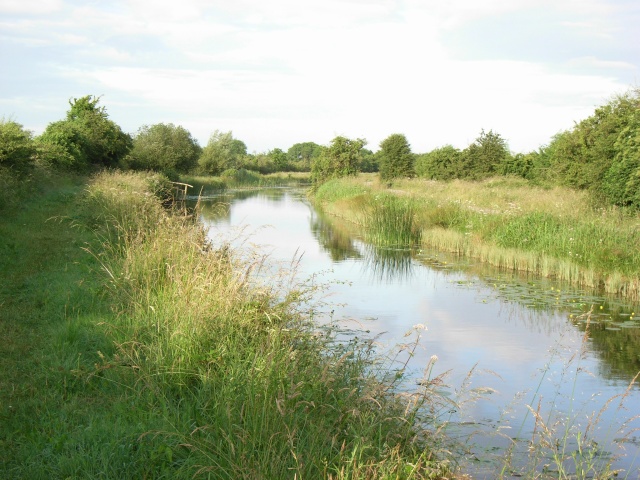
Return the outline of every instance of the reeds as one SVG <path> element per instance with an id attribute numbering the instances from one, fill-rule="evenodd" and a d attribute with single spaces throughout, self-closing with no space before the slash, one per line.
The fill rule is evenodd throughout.
<path id="1" fill-rule="evenodd" d="M 255 252 L 241 253 L 226 247 L 215 249 L 206 242 L 203 228 L 187 217 L 167 214 L 152 195 L 146 193 L 140 175 L 111 173 L 98 176 L 87 192 L 88 209 L 93 212 L 92 224 L 102 232 L 103 250 L 95 253 L 107 275 L 116 318 L 104 325 L 117 346 L 116 354 L 104 357 L 93 373 L 134 388 L 147 415 L 163 417 L 166 428 L 140 431 L 140 445 L 152 440 L 172 477 L 243 478 L 382 478 L 437 478 L 447 472 L 436 460 L 436 446 L 417 433 L 425 429 L 414 421 L 415 410 L 399 397 L 375 367 L 380 362 L 369 342 L 337 343 L 330 331 L 320 330 L 312 322 L 307 300 L 314 295 L 314 283 L 290 285 L 290 271 L 266 284 L 256 281 L 266 259 Z"/>
<path id="2" fill-rule="evenodd" d="M 390 190 L 369 176 L 363 175 L 356 178 L 334 180 L 320 187 L 314 198 L 329 212 L 351 220 L 363 228 L 363 234 L 373 243 L 404 242 L 409 245 L 419 238 L 423 246 L 473 257 L 502 269 L 530 272 L 610 294 L 618 294 L 630 300 L 640 299 L 640 221 L 637 213 L 614 208 L 594 207 L 584 193 L 559 188 L 544 189 L 516 179 L 494 179 L 483 182 L 438 182 L 415 179 L 396 181 Z M 362 210 L 367 208 L 368 216 L 361 217 Z"/>

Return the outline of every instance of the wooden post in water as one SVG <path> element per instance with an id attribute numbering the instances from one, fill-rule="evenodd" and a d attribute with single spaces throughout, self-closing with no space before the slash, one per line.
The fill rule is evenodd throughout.
<path id="1" fill-rule="evenodd" d="M 187 195 L 189 187 L 193 188 L 193 186 L 185 183 L 177 182 L 171 182 L 175 188 L 174 205 L 180 203 L 183 208 L 185 207 L 185 202 Z"/>

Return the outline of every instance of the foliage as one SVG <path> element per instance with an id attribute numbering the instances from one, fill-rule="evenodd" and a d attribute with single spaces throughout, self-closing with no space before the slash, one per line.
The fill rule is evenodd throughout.
<path id="1" fill-rule="evenodd" d="M 288 168 L 288 158 L 286 153 L 282 149 L 276 148 L 269 152 L 269 156 L 274 166 L 274 171 L 286 171 Z"/>
<path id="2" fill-rule="evenodd" d="M 415 163 L 415 168 L 416 174 L 420 177 L 437 180 L 449 180 L 455 177 L 460 167 L 461 153 L 458 149 L 450 145 L 446 145 L 435 149 L 425 154 L 417 155 Z"/>
<path id="3" fill-rule="evenodd" d="M 627 119 L 627 125 L 621 129 L 614 144 L 615 154 L 609 168 L 604 176 L 602 184 L 602 193 L 608 202 L 620 206 L 631 206 L 635 208 L 640 208 L 640 96 L 634 109 Z"/>
<path id="4" fill-rule="evenodd" d="M 381 180 L 391 180 L 395 178 L 406 177 L 411 177 L 415 175 L 414 164 L 415 159 L 405 135 L 401 134 L 392 134 L 380 143 L 381 150 L 379 171 Z"/>
<path id="5" fill-rule="evenodd" d="M 341 136 L 334 138 L 329 146 L 323 149 L 322 154 L 314 159 L 312 165 L 312 180 L 314 184 L 318 185 L 329 179 L 356 175 L 358 171 L 358 166 L 362 155 L 361 151 L 366 144 L 366 140 L 362 139 L 351 139 Z"/>
<path id="6" fill-rule="evenodd" d="M 290 163 L 296 166 L 297 171 L 311 171 L 311 165 L 314 159 L 321 155 L 323 147 L 313 142 L 303 142 L 301 143 L 297 143 L 291 146 L 287 151 L 287 155 Z"/>
<path id="7" fill-rule="evenodd" d="M 24 129 L 23 126 L 15 122 L 0 119 L 0 168 L 8 168 L 18 172 L 24 172 L 32 165 L 36 151 L 31 132 Z"/>
<path id="8" fill-rule="evenodd" d="M 195 167 L 202 150 L 195 139 L 191 136 L 190 132 L 181 126 L 177 126 L 171 123 L 167 124 L 161 123 L 150 126 L 146 125 L 140 128 L 133 139 L 133 148 L 124 162 L 131 168 L 138 170 L 149 170 L 161 172 L 188 172 Z"/>
<path id="9" fill-rule="evenodd" d="M 367 173 L 379 172 L 380 156 L 376 153 L 375 155 L 371 150 L 363 148 L 361 151 L 361 159 L 359 165 L 359 171 Z"/>
<path id="10" fill-rule="evenodd" d="M 414 179 L 397 180 L 393 189 L 402 192 L 399 200 L 411 198 L 412 228 L 420 232 L 423 246 L 470 256 L 501 268 L 532 273 L 565 281 L 591 289 L 624 296 L 632 301 L 640 298 L 640 252 L 637 247 L 640 243 L 640 232 L 637 226 L 637 214 L 618 208 L 595 208 L 587 192 L 576 192 L 564 187 L 548 188 L 534 187 L 526 180 L 514 177 L 496 177 L 482 182 L 470 181 L 429 182 Z M 316 196 L 329 212 L 338 212 L 344 218 L 355 218 L 365 205 L 373 204 L 388 191 L 384 185 L 378 185 L 363 176 L 350 179 L 337 179 L 320 187 Z M 366 218 L 355 223 L 367 225 Z M 398 219 L 403 216 L 396 212 L 392 215 Z"/>
<path id="11" fill-rule="evenodd" d="M 108 118 L 105 107 L 99 106 L 99 97 L 87 96 L 69 101 L 70 107 L 65 120 L 50 123 L 39 138 L 39 143 L 44 144 L 42 148 L 44 160 L 52 166 L 75 170 L 84 170 L 90 165 L 96 165 L 106 167 L 116 167 L 132 148 L 132 140 L 130 136 L 122 131 L 120 127 Z M 50 153 L 57 150 L 64 154 L 59 158 Z M 50 148 L 48 144 L 58 145 Z"/>
<path id="12" fill-rule="evenodd" d="M 634 140 L 638 127 L 637 117 L 640 106 L 640 90 L 636 90 L 617 96 L 606 104 L 597 108 L 593 115 L 575 125 L 573 129 L 561 133 L 555 136 L 550 144 L 543 151 L 549 166 L 549 175 L 561 184 L 575 188 L 590 190 L 595 196 L 616 204 L 631 204 L 625 192 L 629 181 L 633 182 L 634 172 Z"/>
<path id="13" fill-rule="evenodd" d="M 207 145 L 203 149 L 198 162 L 199 169 L 201 173 L 212 175 L 218 175 L 228 168 L 235 168 L 239 167 L 243 159 L 247 154 L 247 148 L 244 142 L 233 138 L 231 131 L 227 132 L 222 132 L 216 129 L 211 136 Z"/>
<path id="14" fill-rule="evenodd" d="M 461 165 L 461 169 L 457 174 L 458 178 L 482 179 L 497 174 L 501 165 L 507 164 L 510 153 L 506 142 L 499 134 L 492 131 L 486 132 L 482 130 L 478 138 L 462 152 Z"/>
<path id="15" fill-rule="evenodd" d="M 538 152 L 531 152 L 526 154 L 520 153 L 513 155 L 509 155 L 505 156 L 502 163 L 498 167 L 498 174 L 503 175 L 511 175 L 526 178 L 532 178 L 533 170 L 538 158 Z"/>

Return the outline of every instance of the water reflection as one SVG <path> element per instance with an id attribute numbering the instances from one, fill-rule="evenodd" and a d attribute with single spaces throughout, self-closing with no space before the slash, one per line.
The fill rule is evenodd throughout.
<path id="1" fill-rule="evenodd" d="M 414 262 L 411 249 L 386 248 L 363 244 L 361 247 L 364 253 L 363 258 L 363 272 L 367 273 L 380 282 L 405 282 L 410 280 L 413 275 Z"/>
<path id="2" fill-rule="evenodd" d="M 332 261 L 339 262 L 351 258 L 361 258 L 361 253 L 355 246 L 353 239 L 353 234 L 344 223 L 335 222 L 331 222 L 327 219 L 325 214 L 312 209 L 309 223 L 312 233 L 319 243 L 329 254 Z"/>
<path id="3" fill-rule="evenodd" d="M 531 438 L 536 423 L 525 405 L 539 406 L 549 417 L 570 410 L 584 417 L 590 412 L 596 411 L 609 436 L 614 435 L 622 419 L 616 408 L 602 410 L 608 400 L 626 392 L 628 384 L 640 368 L 640 328 L 637 308 L 611 299 L 579 291 L 552 281 L 505 273 L 437 252 L 385 249 L 369 246 L 356 237 L 348 224 L 335 221 L 312 209 L 301 190 L 240 191 L 238 195 L 212 198 L 210 207 L 203 205 L 202 220 L 209 225 L 211 241 L 217 241 L 224 230 L 250 224 L 253 242 L 261 245 L 275 262 L 289 262 L 295 254 L 302 255 L 298 272 L 302 278 L 324 272 L 326 282 L 331 282 L 331 318 L 346 328 L 367 330 L 381 341 L 383 349 L 403 341 L 404 334 L 418 323 L 428 326 L 411 361 L 415 375 L 407 380 L 415 385 L 432 355 L 440 357 L 433 371 L 434 376 L 450 371 L 447 377 L 453 395 L 474 398 L 452 417 L 458 431 L 473 436 L 468 445 L 481 459 L 487 457 L 486 448 L 496 448 L 500 453 L 510 442 L 509 437 Z M 626 397 L 629 417 L 640 410 L 640 394 L 634 385 Z M 630 470 L 636 452 L 634 444 L 626 444 L 632 454 L 615 465 Z M 585 343 L 586 313 L 592 309 L 588 337 Z M 477 395 L 478 387 L 486 387 L 491 394 Z M 505 427 L 511 427 L 506 438 L 498 434 Z M 472 370 L 474 374 L 469 381 L 467 373 Z"/>

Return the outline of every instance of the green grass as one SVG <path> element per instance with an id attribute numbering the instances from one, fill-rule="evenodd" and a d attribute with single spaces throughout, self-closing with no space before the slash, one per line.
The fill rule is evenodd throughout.
<path id="1" fill-rule="evenodd" d="M 189 194 L 196 195 L 202 192 L 206 192 L 236 188 L 272 187 L 304 185 L 310 183 L 310 173 L 281 172 L 265 175 L 245 169 L 229 169 L 219 176 L 207 176 L 181 175 L 181 181 L 194 187 L 189 190 Z"/>
<path id="2" fill-rule="evenodd" d="M 367 342 L 338 343 L 329 331 L 318 330 L 303 305 L 315 291 L 313 284 L 288 287 L 287 275 L 269 285 L 254 284 L 251 273 L 262 266 L 227 248 L 216 250 L 208 246 L 203 228 L 190 217 L 169 214 L 151 190 L 162 180 L 142 174 L 102 173 L 85 185 L 80 181 L 52 184 L 4 216 L 0 225 L 0 291 L 2 344 L 0 378 L 0 443 L 3 449 L 0 478 L 436 478 L 448 472 L 436 459 L 439 448 L 432 424 L 421 424 L 428 391 L 413 396 L 410 403 L 393 392 L 393 381 L 382 381 L 388 365 Z"/>
<path id="3" fill-rule="evenodd" d="M 328 212 L 350 220 L 363 228 L 364 235 L 377 244 L 384 245 L 391 231 L 397 231 L 400 237 L 410 223 L 410 229 L 421 231 L 404 242 L 409 246 L 416 237 L 421 238 L 422 245 L 476 258 L 503 269 L 526 271 L 634 300 L 640 299 L 640 216 L 635 212 L 614 208 L 597 208 L 583 193 L 560 188 L 544 189 L 529 185 L 522 180 L 505 178 L 478 182 L 438 182 L 415 179 L 398 181 L 389 189 L 367 174 L 356 178 L 334 180 L 320 187 L 314 197 Z M 362 217 L 363 206 L 390 204 L 395 196 L 397 206 L 366 210 L 367 216 Z M 393 224 L 401 218 L 405 218 L 400 226 Z M 404 204 L 404 214 L 397 210 Z M 383 222 L 378 216 L 387 217 Z"/>

